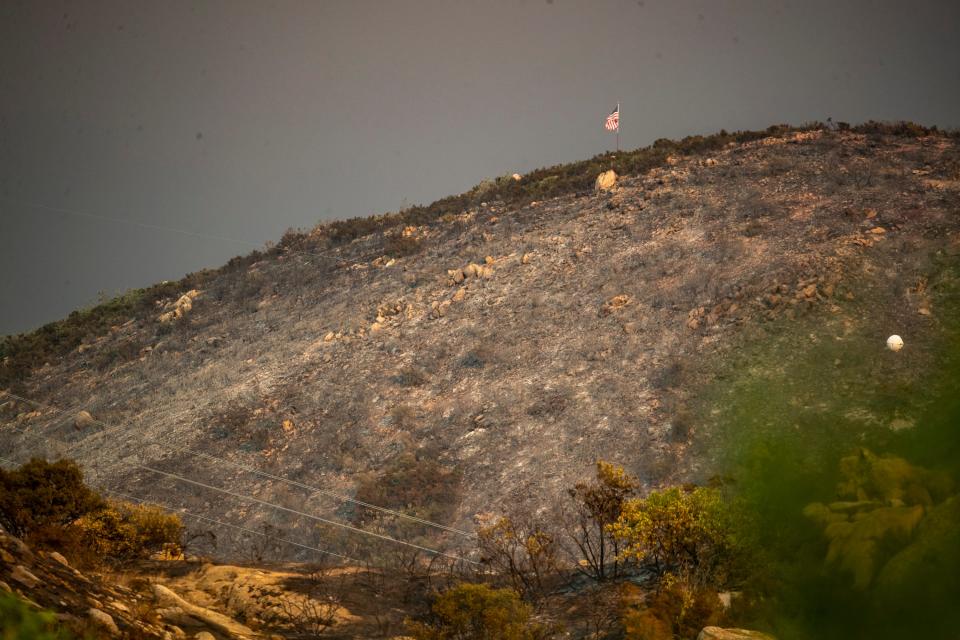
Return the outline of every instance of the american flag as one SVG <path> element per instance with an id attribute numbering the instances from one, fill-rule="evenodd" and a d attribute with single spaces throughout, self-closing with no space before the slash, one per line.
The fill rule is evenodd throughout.
<path id="1" fill-rule="evenodd" d="M 616 109 L 607 117 L 605 124 L 605 128 L 609 131 L 617 131 L 619 127 L 619 104 Z"/>

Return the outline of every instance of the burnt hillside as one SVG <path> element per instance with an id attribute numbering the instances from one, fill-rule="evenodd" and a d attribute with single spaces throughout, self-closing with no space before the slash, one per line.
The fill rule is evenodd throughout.
<path id="1" fill-rule="evenodd" d="M 264 522 L 295 530 L 313 544 L 326 539 L 295 516 L 145 470 L 145 466 L 358 526 L 375 527 L 373 511 L 281 482 L 280 477 L 467 530 L 477 514 L 545 503 L 591 473 L 598 458 L 617 462 L 649 485 L 707 478 L 714 470 L 702 444 L 710 438 L 709 410 L 698 404 L 698 391 L 729 374 L 741 346 L 770 339 L 784 322 L 809 321 L 830 339 L 910 336 L 910 346 L 931 344 L 939 326 L 939 260 L 960 254 L 960 151 L 958 138 L 918 127 L 878 127 L 782 129 L 674 143 L 486 183 L 466 194 L 397 214 L 322 226 L 308 233 L 289 233 L 277 247 L 234 260 L 223 268 L 132 294 L 2 345 L 4 386 L 22 399 L 0 398 L 0 456 L 21 461 L 32 455 L 70 455 L 86 466 L 91 481 L 164 504 L 254 527 Z M 593 191 L 593 178 L 611 165 L 621 175 L 611 190 Z M 418 530 L 405 533 L 438 545 L 456 543 Z M 912 366 L 923 368 L 925 351 L 919 347 Z M 241 467 L 260 469 L 277 478 L 258 477 Z"/>

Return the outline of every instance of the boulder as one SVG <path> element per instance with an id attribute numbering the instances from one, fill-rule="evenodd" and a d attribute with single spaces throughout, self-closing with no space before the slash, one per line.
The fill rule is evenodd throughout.
<path id="1" fill-rule="evenodd" d="M 90 608 L 87 613 L 88 619 L 97 627 L 111 636 L 120 636 L 120 631 L 113 619 L 110 615 L 96 608 Z"/>
<path id="2" fill-rule="evenodd" d="M 39 579 L 24 567 L 21 565 L 16 565 L 10 573 L 10 578 L 15 581 L 30 589 L 34 588 L 39 583 Z"/>
<path id="3" fill-rule="evenodd" d="M 49 557 L 63 565 L 67 567 L 71 567 L 69 563 L 65 557 L 59 553 L 55 551 L 49 553 Z"/>
<path id="4" fill-rule="evenodd" d="M 91 414 L 85 410 L 81 410 L 76 415 L 74 419 L 74 428 L 79 431 L 87 429 L 93 426 L 95 422 Z"/>
<path id="5" fill-rule="evenodd" d="M 617 174 L 612 169 L 600 174 L 597 178 L 595 184 L 595 191 L 607 191 L 613 188 L 617 181 Z"/>
<path id="6" fill-rule="evenodd" d="M 194 640 L 216 640 L 216 638 L 210 633 L 206 631 L 201 631 L 193 636 Z"/>
<path id="7" fill-rule="evenodd" d="M 761 632 L 742 629 L 728 629 L 710 626 L 703 629 L 697 637 L 697 640 L 776 640 L 773 636 Z"/>
<path id="8" fill-rule="evenodd" d="M 154 598 L 159 607 L 164 609 L 168 614 L 163 614 L 159 608 L 157 613 L 173 624 L 182 624 L 189 626 L 190 619 L 195 619 L 220 634 L 228 636 L 255 637 L 254 632 L 247 627 L 222 614 L 188 602 L 167 587 L 159 584 L 152 585 Z M 180 615 L 172 615 L 175 611 Z"/>

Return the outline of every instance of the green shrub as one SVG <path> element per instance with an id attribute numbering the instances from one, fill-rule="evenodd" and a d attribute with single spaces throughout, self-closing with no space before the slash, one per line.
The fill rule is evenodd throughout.
<path id="1" fill-rule="evenodd" d="M 156 552 L 164 551 L 179 556 L 183 526 L 179 517 L 152 505 L 137 505 L 111 500 L 105 508 L 83 516 L 74 523 L 85 549 L 110 563 L 117 564 L 145 558 Z"/>
<path id="2" fill-rule="evenodd" d="M 440 594 L 433 607 L 435 620 L 431 623 L 408 622 L 409 631 L 416 640 L 536 640 L 554 636 L 552 630 L 531 620 L 531 607 L 521 601 L 517 593 L 510 589 L 494 589 L 482 584 L 462 583 Z"/>
<path id="3" fill-rule="evenodd" d="M 30 537 L 45 532 L 50 535 L 52 530 L 65 527 L 77 519 L 102 507 L 103 503 L 99 495 L 84 484 L 81 470 L 75 462 L 65 459 L 52 463 L 36 458 L 16 469 L 11 471 L 0 470 L 0 524 L 12 534 L 19 537 Z"/>
<path id="4" fill-rule="evenodd" d="M 0 640 L 68 640 L 74 636 L 58 625 L 53 614 L 49 612 L 36 610 L 19 598 L 9 593 L 0 593 Z"/>
<path id="5" fill-rule="evenodd" d="M 148 556 L 154 552 L 167 550 L 178 555 L 183 527 L 179 518 L 151 505 L 135 505 L 119 502 L 107 502 L 83 483 L 82 472 L 74 461 L 65 459 L 52 463 L 39 459 L 34 459 L 12 471 L 0 470 L 0 522 L 7 531 L 35 546 L 59 551 L 82 565 L 96 566 L 104 562 L 117 564 Z"/>

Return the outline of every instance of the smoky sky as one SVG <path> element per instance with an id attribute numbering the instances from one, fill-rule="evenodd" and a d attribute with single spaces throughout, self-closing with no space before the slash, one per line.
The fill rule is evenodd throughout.
<path id="1" fill-rule="evenodd" d="M 310 0 L 304 1 L 143 2 L 0 0 L 0 334 L 29 330 L 107 295 L 220 264 L 293 228 L 308 228 L 323 220 L 374 214 L 464 191 L 484 178 L 590 157 L 615 144 L 602 122 L 619 100 L 622 106 L 621 145 L 631 149 L 665 137 L 819 120 L 908 119 L 944 127 L 960 127 L 960 2 L 732 2 L 527 0 L 510 2 Z"/>

